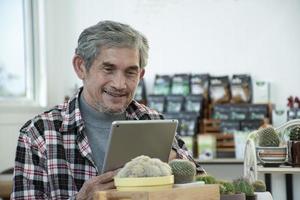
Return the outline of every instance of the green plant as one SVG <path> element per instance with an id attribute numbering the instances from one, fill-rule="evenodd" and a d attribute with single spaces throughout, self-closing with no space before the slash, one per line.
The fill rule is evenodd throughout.
<path id="1" fill-rule="evenodd" d="M 215 179 L 216 178 L 210 175 L 201 175 L 196 177 L 196 181 L 202 181 L 206 184 L 216 184 L 217 182 L 217 180 Z"/>
<path id="2" fill-rule="evenodd" d="M 252 185 L 250 184 L 249 180 L 248 180 L 244 178 L 240 178 L 235 180 L 234 179 L 233 183 L 236 193 L 245 193 L 246 196 L 254 196 L 254 189 Z"/>
<path id="3" fill-rule="evenodd" d="M 151 158 L 147 156 L 142 155 L 135 158 L 130 161 L 130 162 L 126 163 L 124 167 L 120 170 L 116 176 L 116 177 L 120 178 L 131 177 L 150 177 L 167 176 L 172 175 L 172 171 L 170 167 L 167 163 L 165 163 L 160 160 L 155 158 Z"/>
<path id="4" fill-rule="evenodd" d="M 233 183 L 225 181 L 218 181 L 219 184 L 220 194 L 231 194 L 229 195 L 235 194 L 235 189 Z"/>
<path id="5" fill-rule="evenodd" d="M 264 147 L 278 147 L 280 143 L 280 139 L 278 133 L 277 134 L 273 127 L 268 127 L 266 128 L 260 129 L 258 132 L 258 140 L 259 146 Z"/>
<path id="6" fill-rule="evenodd" d="M 188 183 L 194 181 L 194 179 L 196 172 L 196 165 L 188 160 L 178 159 L 174 159 L 176 160 L 172 160 L 169 164 L 172 170 L 176 184 Z"/>
<path id="7" fill-rule="evenodd" d="M 255 192 L 265 192 L 266 190 L 266 186 L 264 181 L 260 180 L 256 180 L 253 184 L 252 182 L 252 185 L 254 189 Z"/>
<path id="8" fill-rule="evenodd" d="M 293 127 L 290 131 L 290 135 L 289 133 L 290 139 L 290 140 L 295 141 L 299 141 L 300 139 L 300 126 L 297 126 Z"/>

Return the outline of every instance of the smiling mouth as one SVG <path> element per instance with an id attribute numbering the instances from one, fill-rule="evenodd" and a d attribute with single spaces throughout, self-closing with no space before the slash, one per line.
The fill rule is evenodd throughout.
<path id="1" fill-rule="evenodd" d="M 126 96 L 126 93 L 112 92 L 113 91 L 104 90 L 104 94 L 105 93 L 111 96 L 116 97 L 122 97 Z"/>

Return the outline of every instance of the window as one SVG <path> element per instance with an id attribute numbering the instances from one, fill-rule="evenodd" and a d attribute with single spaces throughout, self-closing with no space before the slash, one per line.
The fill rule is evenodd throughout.
<path id="1" fill-rule="evenodd" d="M 1 40 L 0 57 L 0 102 L 23 101 L 34 100 L 35 96 L 34 89 L 34 77 L 33 52 L 33 38 L 32 5 L 30 0 L 1 0 L 0 5 L 0 36 Z"/>

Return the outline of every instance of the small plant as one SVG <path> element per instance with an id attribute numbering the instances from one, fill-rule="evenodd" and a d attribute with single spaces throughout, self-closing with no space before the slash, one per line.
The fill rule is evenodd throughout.
<path id="1" fill-rule="evenodd" d="M 290 135 L 289 133 L 290 139 L 290 140 L 295 141 L 300 141 L 300 126 L 297 126 L 293 127 L 290 131 Z"/>
<path id="2" fill-rule="evenodd" d="M 221 195 L 224 194 L 230 195 L 235 194 L 235 189 L 233 183 L 225 181 L 220 181 L 218 182 L 219 184 L 220 193 Z"/>
<path id="3" fill-rule="evenodd" d="M 253 183 L 252 184 L 253 187 L 255 192 L 266 192 L 266 186 L 264 181 L 261 180 L 257 180 Z"/>
<path id="4" fill-rule="evenodd" d="M 169 165 L 156 158 L 151 158 L 147 156 L 142 155 L 137 157 L 133 159 L 127 163 L 125 165 L 118 173 L 116 177 L 118 178 L 137 177 L 149 177 L 168 176 L 172 174 L 172 173 L 171 169 Z"/>
<path id="5" fill-rule="evenodd" d="M 201 175 L 196 177 L 196 181 L 202 181 L 206 184 L 217 184 L 217 180 L 215 179 L 216 178 L 210 175 Z"/>
<path id="6" fill-rule="evenodd" d="M 278 147 L 280 143 L 280 139 L 278 133 L 277 134 L 273 127 L 266 127 L 268 128 L 264 128 L 258 131 L 258 140 L 259 146 L 264 147 Z"/>
<path id="7" fill-rule="evenodd" d="M 245 193 L 246 196 L 254 196 L 254 189 L 253 187 L 247 179 L 243 178 L 240 178 L 235 180 L 234 179 L 233 183 L 236 193 Z"/>
<path id="8" fill-rule="evenodd" d="M 188 160 L 178 159 L 174 159 L 176 160 L 172 160 L 169 164 L 171 168 L 175 179 L 175 183 L 178 184 L 193 182 L 195 177 L 196 171 L 196 165 Z"/>

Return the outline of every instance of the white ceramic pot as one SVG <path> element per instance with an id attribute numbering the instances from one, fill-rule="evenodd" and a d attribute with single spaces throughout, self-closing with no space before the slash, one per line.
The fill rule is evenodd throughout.
<path id="1" fill-rule="evenodd" d="M 257 196 L 257 200 L 273 200 L 272 196 L 270 192 L 255 192 L 255 193 Z"/>

